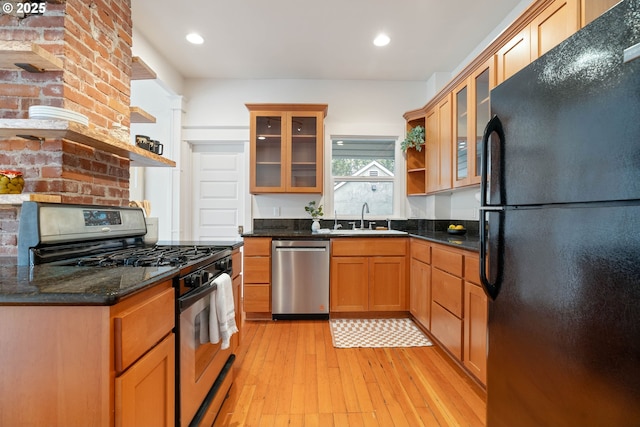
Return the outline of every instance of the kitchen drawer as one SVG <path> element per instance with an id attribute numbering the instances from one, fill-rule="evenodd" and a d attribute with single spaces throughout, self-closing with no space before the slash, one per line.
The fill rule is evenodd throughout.
<path id="1" fill-rule="evenodd" d="M 242 256 L 241 252 L 237 249 L 235 249 L 232 253 L 232 278 L 234 278 L 238 276 L 242 271 Z"/>
<path id="2" fill-rule="evenodd" d="M 436 268 L 432 268 L 432 276 L 431 280 L 432 288 L 432 299 L 446 309 L 459 318 L 462 318 L 463 302 L 463 280 L 460 278 L 442 271 Z"/>
<path id="3" fill-rule="evenodd" d="M 463 270 L 463 255 L 460 253 L 450 251 L 439 248 L 441 247 L 434 246 L 432 249 L 431 260 L 433 266 L 462 278 Z"/>
<path id="4" fill-rule="evenodd" d="M 465 255 L 464 277 L 468 281 L 480 285 L 479 274 L 479 259 L 477 256 L 469 255 Z"/>
<path id="5" fill-rule="evenodd" d="M 270 257 L 244 257 L 244 269 L 243 274 L 245 283 L 256 283 L 269 284 L 271 279 L 271 261 Z"/>
<path id="6" fill-rule="evenodd" d="M 431 264 L 431 245 L 425 241 L 418 239 L 412 238 L 411 241 L 410 252 L 411 250 L 411 257 L 416 259 L 422 262 L 427 264 Z"/>
<path id="7" fill-rule="evenodd" d="M 270 256 L 271 252 L 271 237 L 249 237 L 244 239 L 244 251 L 245 257 L 252 256 Z"/>
<path id="8" fill-rule="evenodd" d="M 408 251 L 408 238 L 404 237 L 396 238 L 356 238 L 346 237 L 344 238 L 337 238 L 331 239 L 331 252 L 332 256 L 406 256 Z"/>
<path id="9" fill-rule="evenodd" d="M 114 323 L 115 370 L 119 373 L 126 369 L 170 332 L 174 326 L 175 294 L 174 288 L 169 288 L 156 295 L 151 297 L 140 303 L 115 314 Z"/>
<path id="10" fill-rule="evenodd" d="M 257 285 L 244 283 L 244 312 L 253 312 L 258 313 L 271 312 L 271 298 L 270 285 L 266 284 Z"/>
<path id="11" fill-rule="evenodd" d="M 438 340 L 445 347 L 459 360 L 462 360 L 462 337 L 463 325 L 462 320 L 455 316 L 434 301 L 431 308 L 431 332 Z"/>

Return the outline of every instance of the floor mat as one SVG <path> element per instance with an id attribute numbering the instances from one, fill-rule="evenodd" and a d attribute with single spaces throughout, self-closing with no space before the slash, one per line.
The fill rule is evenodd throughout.
<path id="1" fill-rule="evenodd" d="M 400 319 L 331 319 L 330 322 L 331 333 L 334 347 L 339 348 L 368 347 L 406 347 L 431 346 L 432 344 L 426 335 L 408 318 Z"/>

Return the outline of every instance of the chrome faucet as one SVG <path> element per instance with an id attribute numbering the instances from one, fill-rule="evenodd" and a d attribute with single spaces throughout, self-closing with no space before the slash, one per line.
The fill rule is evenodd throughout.
<path id="1" fill-rule="evenodd" d="M 339 224 L 338 221 L 337 216 L 337 212 L 338 211 L 334 210 L 334 230 L 337 230 L 342 227 L 342 224 Z"/>
<path id="2" fill-rule="evenodd" d="M 361 220 L 360 228 L 363 229 L 364 229 L 364 216 L 365 210 L 366 208 L 366 213 L 369 213 L 369 207 L 367 203 L 368 202 L 365 202 L 362 207 Z"/>

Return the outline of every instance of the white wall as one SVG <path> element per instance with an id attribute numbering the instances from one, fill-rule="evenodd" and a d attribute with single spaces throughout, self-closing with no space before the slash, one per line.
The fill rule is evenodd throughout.
<path id="1" fill-rule="evenodd" d="M 325 122 L 325 157 L 329 154 L 331 136 L 358 136 L 383 135 L 403 138 L 405 133 L 405 121 L 402 115 L 407 111 L 424 104 L 426 88 L 425 82 L 326 80 L 233 80 L 202 79 L 185 81 L 185 96 L 188 100 L 184 122 L 185 133 L 191 136 L 200 132 L 219 136 L 222 140 L 230 133 L 237 135 L 244 131 L 248 142 L 249 113 L 244 103 L 328 103 L 328 112 Z M 322 200 L 316 195 L 260 195 L 251 197 L 252 217 L 257 218 L 305 218 L 304 206 L 311 200 Z M 399 162 L 397 173 L 404 176 L 404 162 Z M 404 212 L 404 198 L 399 196 L 400 211 Z M 328 175 L 330 162 L 325 162 L 325 179 Z M 398 189 L 401 196 L 405 191 L 403 187 Z M 247 231 L 251 224 L 244 224 Z M 329 184 L 326 178 L 325 187 Z"/>
<path id="2" fill-rule="evenodd" d="M 130 194 L 131 200 L 150 200 L 151 210 L 150 216 L 159 218 L 158 227 L 158 236 L 160 241 L 181 240 L 180 184 L 184 169 L 180 161 L 181 157 L 180 142 L 180 123 L 181 97 L 170 94 L 158 80 L 140 80 L 132 82 L 131 104 L 140 107 L 156 118 L 156 123 L 145 124 L 137 123 L 131 124 L 131 143 L 135 144 L 135 135 L 145 135 L 163 144 L 163 156 L 176 162 L 176 168 L 162 167 L 131 167 Z"/>
<path id="3" fill-rule="evenodd" d="M 151 68 L 157 73 L 157 83 L 163 86 L 165 90 L 174 95 L 180 95 L 183 91 L 184 79 L 157 50 L 151 46 L 143 35 L 134 28 L 132 42 L 132 54 L 139 57 Z"/>

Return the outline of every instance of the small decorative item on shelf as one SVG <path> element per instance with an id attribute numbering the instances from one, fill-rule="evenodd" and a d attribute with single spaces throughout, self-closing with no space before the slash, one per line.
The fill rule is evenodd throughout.
<path id="1" fill-rule="evenodd" d="M 118 139 L 125 141 L 129 140 L 129 130 L 126 126 L 122 125 L 122 120 L 124 120 L 124 116 L 120 113 L 117 117 L 117 122 L 112 123 L 111 135 Z"/>
<path id="2" fill-rule="evenodd" d="M 136 135 L 135 138 L 137 146 L 144 149 L 152 152 L 159 155 L 163 155 L 163 144 L 156 140 L 154 140 L 147 136 L 143 135 Z"/>
<path id="3" fill-rule="evenodd" d="M 23 190 L 24 185 L 24 181 L 22 173 L 23 172 L 11 170 L 0 170 L 0 194 L 21 194 Z"/>
<path id="4" fill-rule="evenodd" d="M 402 151 L 405 152 L 412 147 L 416 149 L 417 151 L 421 151 L 422 147 L 425 142 L 425 128 L 419 125 L 410 130 L 407 134 L 405 140 L 402 141 L 401 146 Z"/>
<path id="5" fill-rule="evenodd" d="M 323 216 L 323 208 L 322 204 L 316 207 L 316 201 L 312 201 L 305 207 L 305 211 L 309 213 L 312 217 L 313 221 L 311 226 L 312 232 L 317 232 L 320 228 L 319 218 Z"/>

